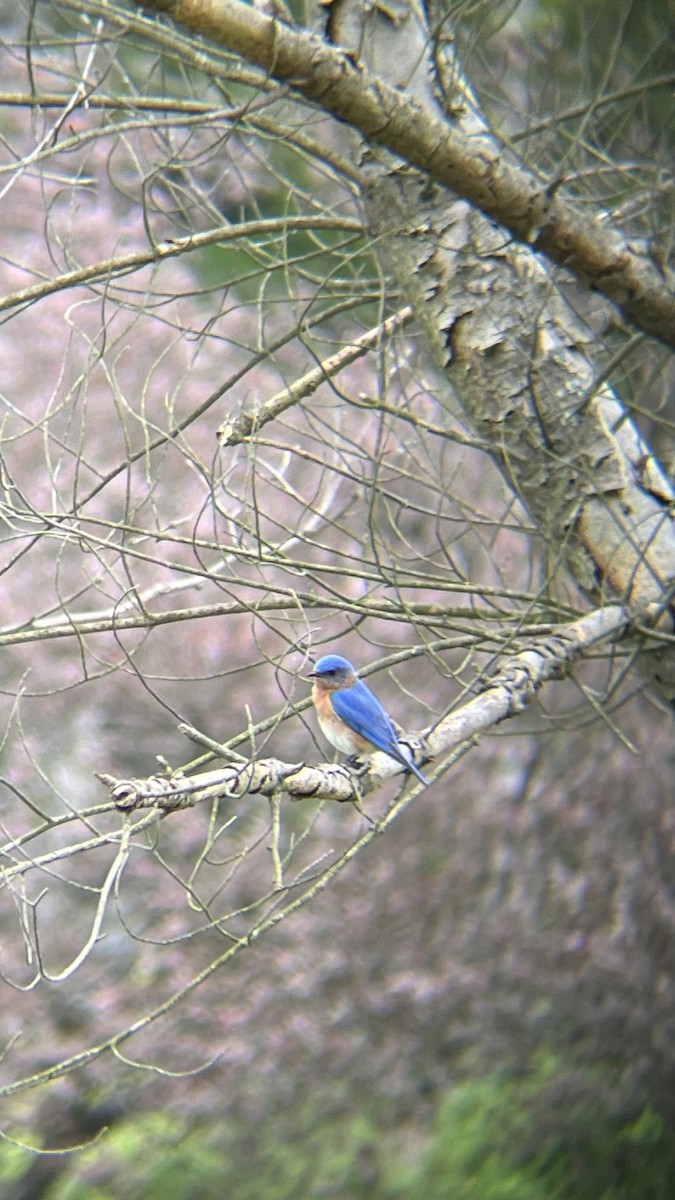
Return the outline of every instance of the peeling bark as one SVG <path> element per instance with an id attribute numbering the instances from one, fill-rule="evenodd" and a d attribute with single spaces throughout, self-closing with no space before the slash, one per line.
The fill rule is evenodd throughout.
<path id="1" fill-rule="evenodd" d="M 635 317 L 634 301 L 644 298 L 642 327 L 669 341 L 675 336 L 675 314 L 663 276 L 654 268 L 652 280 L 666 303 L 660 325 L 652 321 L 645 282 L 652 268 L 608 224 L 581 216 L 556 193 L 546 195 L 536 178 L 493 136 L 460 70 L 440 12 L 435 25 L 433 4 L 334 0 L 325 3 L 325 37 L 292 27 L 236 0 L 158 0 L 147 5 L 228 46 L 359 130 L 374 149 L 364 165 L 363 205 L 378 255 L 423 329 L 433 360 L 446 378 L 465 415 L 535 519 L 555 561 L 564 563 L 583 592 L 596 604 L 620 602 L 636 612 L 652 606 L 659 645 L 641 659 L 642 669 L 675 706 L 675 611 L 671 602 L 675 580 L 675 490 L 615 395 L 599 378 L 589 351 L 595 337 L 562 296 L 542 251 L 624 306 L 626 315 Z"/>

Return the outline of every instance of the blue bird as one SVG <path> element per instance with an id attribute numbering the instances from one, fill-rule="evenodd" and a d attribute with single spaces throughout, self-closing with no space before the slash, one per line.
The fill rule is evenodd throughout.
<path id="1" fill-rule="evenodd" d="M 353 666 L 348 660 L 337 655 L 328 655 L 321 658 L 310 675 L 314 679 L 312 698 L 321 730 L 331 744 L 343 754 L 352 755 L 372 754 L 374 750 L 380 750 L 414 773 L 425 786 L 429 782 L 412 759 L 407 749 L 399 742 L 391 719 L 373 693 L 359 677 Z"/>

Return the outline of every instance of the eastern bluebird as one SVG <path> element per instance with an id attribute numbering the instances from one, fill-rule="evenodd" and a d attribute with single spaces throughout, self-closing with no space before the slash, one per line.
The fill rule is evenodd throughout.
<path id="1" fill-rule="evenodd" d="M 331 744 L 342 753 L 347 755 L 372 754 L 375 749 L 383 751 L 416 775 L 423 784 L 428 785 L 428 781 L 414 762 L 405 747 L 398 741 L 392 721 L 375 696 L 360 678 L 349 661 L 337 655 L 328 655 L 319 660 L 310 675 L 315 681 L 312 688 L 312 698 L 321 730 Z"/>

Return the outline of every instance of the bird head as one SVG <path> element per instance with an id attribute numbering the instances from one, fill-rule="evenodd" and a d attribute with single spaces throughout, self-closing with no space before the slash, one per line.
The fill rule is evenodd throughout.
<path id="1" fill-rule="evenodd" d="M 328 655 L 321 658 L 316 664 L 315 669 L 308 674 L 316 680 L 319 685 L 331 689 L 352 685 L 358 677 L 353 665 L 346 659 L 337 655 Z"/>

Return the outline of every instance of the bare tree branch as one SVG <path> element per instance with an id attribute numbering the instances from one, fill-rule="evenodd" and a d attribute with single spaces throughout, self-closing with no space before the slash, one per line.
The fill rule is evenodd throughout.
<path id="1" fill-rule="evenodd" d="M 170 15 L 179 24 L 223 44 L 361 131 L 368 141 L 385 147 L 461 196 L 511 232 L 514 237 L 577 275 L 582 281 L 614 301 L 627 320 L 671 346 L 675 346 L 675 297 L 671 278 L 645 254 L 635 250 L 621 232 L 610 227 L 601 217 L 582 213 L 560 195 L 560 180 L 553 187 L 515 163 L 493 139 L 466 135 L 455 123 L 379 78 L 368 74 L 354 49 L 348 54 L 308 31 L 298 31 L 239 0 L 151 0 L 142 7 Z M 458 91 L 457 103 L 460 107 L 466 100 Z M 108 6 L 100 5 L 103 16 Z"/>
<path id="2" fill-rule="evenodd" d="M 510 654 L 482 686 L 482 693 L 436 725 L 432 731 L 417 736 L 402 732 L 399 738 L 411 749 L 419 766 L 455 751 L 459 744 L 470 742 L 502 721 L 521 713 L 547 680 L 563 678 L 575 662 L 590 649 L 620 636 L 630 621 L 627 611 L 617 605 L 591 612 L 575 622 L 555 627 L 515 654 Z M 277 760 L 260 760 L 234 765 L 185 778 L 181 775 L 153 776 L 144 780 L 120 780 L 103 773 L 99 777 L 109 787 L 112 801 L 123 811 L 149 807 L 168 811 L 218 799 L 236 799 L 246 794 L 274 796 L 281 791 L 291 799 L 314 799 L 356 802 L 388 778 L 401 774 L 404 769 L 386 754 L 373 754 L 367 774 L 355 773 L 345 766 L 327 765 L 318 767 L 284 763 Z M 438 778 L 449 765 L 447 761 L 428 773 L 431 780 Z"/>

